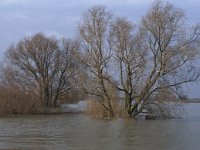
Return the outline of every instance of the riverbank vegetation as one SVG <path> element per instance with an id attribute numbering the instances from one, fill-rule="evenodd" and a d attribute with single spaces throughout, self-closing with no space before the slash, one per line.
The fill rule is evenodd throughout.
<path id="1" fill-rule="evenodd" d="M 82 17 L 79 23 L 78 28 L 79 33 L 77 39 L 63 39 L 59 40 L 54 37 L 50 37 L 40 33 L 27 37 L 15 44 L 11 45 L 6 54 L 6 58 L 1 71 L 0 106 L 1 110 L 10 113 L 38 112 L 42 109 L 56 107 L 69 101 L 73 102 L 78 99 L 92 99 L 88 104 L 88 114 L 98 114 L 111 117 L 122 116 L 130 118 L 135 118 L 143 114 L 151 118 L 159 118 L 171 116 L 171 111 L 179 109 L 170 102 L 176 101 L 181 97 L 180 93 L 183 84 L 196 81 L 200 75 L 200 71 L 197 62 L 199 58 L 200 34 L 200 25 L 194 25 L 189 27 L 183 10 L 180 9 L 171 4 L 160 1 L 155 1 L 145 16 L 143 16 L 138 24 L 131 22 L 126 18 L 116 17 L 103 6 L 95 6 L 89 9 Z"/>

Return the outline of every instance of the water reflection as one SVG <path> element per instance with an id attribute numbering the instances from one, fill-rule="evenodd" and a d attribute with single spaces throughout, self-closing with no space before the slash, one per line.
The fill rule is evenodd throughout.
<path id="1" fill-rule="evenodd" d="M 190 110 L 187 116 L 183 119 L 148 121 L 139 121 L 118 119 L 116 120 L 96 120 L 80 114 L 78 115 L 63 115 L 41 116 L 13 116 L 0 119 L 0 149 L 39 149 L 43 150 L 47 149 L 52 150 L 63 150 L 67 149 L 78 150 L 100 150 L 104 149 L 123 150 L 135 149 L 144 150 L 183 150 L 198 149 L 200 146 L 199 142 L 200 140 L 200 129 L 199 131 L 200 123 L 200 117 L 195 113 L 200 112 L 200 106 L 192 109 L 193 106 L 187 106 L 187 110 Z"/>

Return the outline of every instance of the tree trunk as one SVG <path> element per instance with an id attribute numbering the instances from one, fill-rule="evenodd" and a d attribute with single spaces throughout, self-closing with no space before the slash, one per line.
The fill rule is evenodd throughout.
<path id="1" fill-rule="evenodd" d="M 43 90 L 43 100 L 45 104 L 45 107 L 51 107 L 52 106 L 51 101 L 51 99 L 49 97 L 49 93 L 48 86 L 45 86 Z"/>
<path id="2" fill-rule="evenodd" d="M 57 107 L 57 100 L 56 98 L 53 102 L 53 107 Z"/>
<path id="3" fill-rule="evenodd" d="M 132 101 L 131 96 L 130 94 L 125 93 L 125 117 L 127 118 L 131 118 L 132 117 L 131 106 Z"/>
<path id="4" fill-rule="evenodd" d="M 113 110 L 112 105 L 110 101 L 108 101 L 109 109 L 110 117 L 113 118 L 115 117 L 115 114 Z"/>

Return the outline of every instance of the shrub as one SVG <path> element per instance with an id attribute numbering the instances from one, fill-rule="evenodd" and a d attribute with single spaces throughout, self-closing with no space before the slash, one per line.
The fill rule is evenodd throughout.
<path id="1" fill-rule="evenodd" d="M 93 99 L 89 99 L 87 102 L 86 114 L 87 114 L 93 117 L 98 118 L 105 118 L 110 117 L 110 115 L 108 111 L 101 105 L 100 105 L 98 101 Z M 120 102 L 115 99 L 112 99 L 112 105 L 114 110 L 115 116 L 116 117 L 122 117 L 124 115 L 124 111 L 123 106 Z"/>
<path id="2" fill-rule="evenodd" d="M 0 114 L 4 114 L 8 115 L 15 114 L 33 114 L 40 113 L 42 110 L 42 106 L 39 100 L 36 100 L 32 95 L 28 94 L 27 94 L 18 88 L 14 86 L 11 87 L 3 88 L 0 89 Z"/>

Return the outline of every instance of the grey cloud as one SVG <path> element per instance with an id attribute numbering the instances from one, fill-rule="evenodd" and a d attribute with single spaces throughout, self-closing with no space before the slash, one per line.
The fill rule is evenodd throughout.
<path id="1" fill-rule="evenodd" d="M 23 37 L 27 32 L 33 33 L 41 31 L 41 32 L 45 32 L 49 31 L 66 36 L 69 34 L 73 36 L 73 33 L 76 29 L 76 25 L 81 15 L 90 7 L 97 4 L 100 5 L 105 5 L 110 10 L 117 16 L 125 16 L 134 22 L 138 22 L 140 19 L 140 17 L 144 15 L 150 6 L 153 0 L 95 0 L 0 0 L 0 19 L 1 17 L 0 26 L 0 33 L 7 36 L 6 40 L 0 41 L 0 47 L 1 51 L 5 51 L 6 47 L 12 42 L 16 41 Z M 199 14 L 198 16 L 199 11 L 198 7 L 200 3 L 198 0 L 185 0 L 184 3 L 180 0 L 175 1 L 169 0 L 177 6 L 182 8 L 186 10 L 187 15 L 191 22 L 196 22 L 200 19 Z M 14 41 L 9 41 L 12 39 Z"/>

